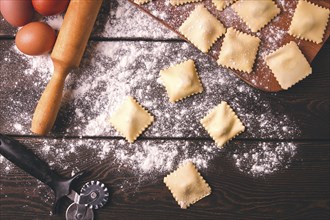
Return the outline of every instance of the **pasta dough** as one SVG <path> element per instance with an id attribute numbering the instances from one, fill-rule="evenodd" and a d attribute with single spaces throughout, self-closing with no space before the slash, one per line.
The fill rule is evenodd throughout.
<path id="1" fill-rule="evenodd" d="M 170 0 L 171 5 L 177 6 L 178 5 L 187 4 L 185 3 L 199 2 L 203 0 Z"/>
<path id="2" fill-rule="evenodd" d="M 271 0 L 242 0 L 244 1 L 239 1 L 232 5 L 233 10 L 238 14 L 251 30 L 253 32 L 257 32 L 270 22 L 270 21 L 280 13 L 280 10 L 275 3 Z"/>
<path id="3" fill-rule="evenodd" d="M 189 60 L 182 63 L 176 65 L 164 70 L 160 70 L 161 79 L 167 91 L 169 98 L 170 102 L 174 103 L 175 102 L 181 100 L 194 94 L 201 93 L 203 90 L 202 84 L 201 84 L 196 70 L 195 65 L 193 60 Z"/>
<path id="4" fill-rule="evenodd" d="M 164 182 L 181 208 L 185 209 L 186 208 L 207 196 L 211 193 L 211 189 L 209 186 L 197 170 L 192 162 L 187 162 L 186 164 L 182 165 L 175 171 L 168 175 L 164 178 Z"/>
<path id="5" fill-rule="evenodd" d="M 260 42 L 259 38 L 251 35 L 240 32 L 231 27 L 232 28 L 228 28 L 227 32 L 223 41 L 218 61 L 218 64 L 223 66 L 248 73 L 251 73 L 253 68 L 257 53 Z"/>
<path id="6" fill-rule="evenodd" d="M 304 0 L 300 0 L 295 11 L 289 30 L 289 34 L 295 37 L 306 40 L 311 41 L 315 43 L 322 43 L 323 36 L 325 32 L 327 26 L 330 10 L 325 8 L 323 8 L 314 4 Z"/>
<path id="7" fill-rule="evenodd" d="M 152 0 L 134 0 L 135 3 L 140 4 L 144 4 L 149 2 Z"/>
<path id="8" fill-rule="evenodd" d="M 268 55 L 265 59 L 267 64 L 272 71 L 275 77 L 283 89 L 287 89 L 303 79 L 312 73 L 312 69 L 296 43 L 292 41 L 285 45 L 274 52 Z"/>
<path id="9" fill-rule="evenodd" d="M 209 112 L 209 114 L 204 117 L 201 121 L 201 123 L 219 147 L 223 147 L 224 144 L 245 130 L 244 126 L 235 113 L 231 108 L 226 102 L 222 101 L 221 103 Z"/>
<path id="10" fill-rule="evenodd" d="M 182 34 L 199 49 L 203 52 L 207 52 L 218 38 L 222 36 L 225 32 L 225 28 L 222 23 L 215 18 L 203 5 L 198 5 L 185 21 L 179 28 L 180 33 Z"/>
<path id="11" fill-rule="evenodd" d="M 221 10 L 223 10 L 231 4 L 237 1 L 238 0 L 212 0 L 212 3 L 216 6 L 217 10 L 223 11 Z"/>
<path id="12" fill-rule="evenodd" d="M 132 96 L 128 96 L 125 100 L 111 117 L 110 122 L 116 130 L 120 133 L 126 138 L 129 143 L 133 143 L 140 134 L 153 122 L 154 118 L 138 103 L 136 101 Z"/>

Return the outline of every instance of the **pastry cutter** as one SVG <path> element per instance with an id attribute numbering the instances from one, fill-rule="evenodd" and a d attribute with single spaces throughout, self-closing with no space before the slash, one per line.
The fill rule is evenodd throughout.
<path id="1" fill-rule="evenodd" d="M 66 220 L 92 220 L 94 216 L 93 210 L 103 207 L 108 200 L 109 194 L 107 187 L 102 183 L 98 181 L 91 181 L 86 183 L 81 189 L 80 194 L 71 189 L 71 183 L 86 173 L 83 171 L 76 174 L 70 178 L 65 178 L 52 171 L 46 163 L 40 159 L 30 150 L 25 146 L 17 141 L 4 135 L 0 134 L 0 154 L 28 173 L 49 186 L 55 192 L 55 201 L 53 207 L 53 214 L 59 214 L 59 206 L 63 198 L 68 197 L 73 203 L 66 209 Z"/>

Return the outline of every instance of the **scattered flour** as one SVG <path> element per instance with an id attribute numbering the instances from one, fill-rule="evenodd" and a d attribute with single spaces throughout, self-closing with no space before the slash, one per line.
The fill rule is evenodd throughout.
<path id="1" fill-rule="evenodd" d="M 56 15 L 52 16 L 44 17 L 43 20 L 45 22 L 53 28 L 54 30 L 59 31 L 63 22 L 64 16 L 65 15 Z"/>
<path id="2" fill-rule="evenodd" d="M 109 3 L 108 7 L 108 13 L 106 12 L 105 17 L 105 24 L 99 24 L 105 26 L 99 34 L 100 36 L 105 37 L 115 37 L 124 38 L 128 37 L 131 38 L 132 36 L 140 38 L 151 38 L 149 37 L 160 39 L 178 39 L 178 36 L 172 32 L 168 30 L 154 20 L 150 19 L 149 16 L 136 9 L 133 5 L 129 3 L 125 0 L 116 0 Z M 163 13 L 160 13 L 159 16 L 165 18 L 167 14 Z M 107 17 L 110 12 L 110 19 Z M 125 31 L 123 31 L 123 27 L 125 27 Z"/>
<path id="3" fill-rule="evenodd" d="M 196 166 L 200 169 L 206 169 L 209 162 L 216 154 L 219 150 L 212 142 L 206 141 L 195 141 L 197 142 L 178 140 L 180 141 L 166 140 L 145 140 L 139 144 L 129 144 L 124 140 L 101 140 L 85 139 L 77 141 L 63 138 L 65 139 L 45 139 L 37 144 L 39 146 L 34 150 L 38 156 L 48 161 L 48 164 L 55 169 L 65 170 L 72 169 L 71 176 L 80 170 L 75 167 L 71 167 L 76 163 L 81 162 L 81 153 L 88 149 L 91 154 L 88 158 L 84 159 L 84 163 L 88 164 L 103 163 L 109 163 L 109 167 L 115 168 L 119 171 L 123 168 L 129 168 L 133 174 L 137 174 L 142 177 L 149 174 L 164 174 L 174 169 L 180 164 L 186 161 L 193 161 Z M 0 164 L 6 164 L 4 172 L 9 172 L 14 166 L 2 156 L 0 154 Z"/>
<path id="4" fill-rule="evenodd" d="M 254 176 L 263 176 L 267 174 L 271 174 L 281 169 L 288 167 L 292 159 L 296 153 L 296 145 L 292 143 L 279 143 L 275 146 L 266 142 L 261 142 L 256 145 L 256 147 L 251 149 L 247 148 L 245 144 L 242 145 L 239 150 L 235 150 L 235 151 L 232 157 L 236 161 L 236 165 L 239 169 L 241 171 L 245 173 L 250 174 Z"/>
<path id="5" fill-rule="evenodd" d="M 222 100 L 228 101 L 248 129 L 241 137 L 289 139 L 300 135 L 294 120 L 272 105 L 273 94 L 267 97 L 236 78 L 230 70 L 220 68 L 214 62 L 186 43 L 180 42 L 169 44 L 165 42 L 149 42 L 112 41 L 107 42 L 90 42 L 80 69 L 73 72 L 67 80 L 67 86 L 59 118 L 64 118 L 64 131 L 55 129 L 54 133 L 82 136 L 120 136 L 109 124 L 107 119 L 126 95 L 132 95 L 156 117 L 155 123 L 145 132 L 144 136 L 161 138 L 166 137 L 197 137 L 210 138 L 198 122 L 207 112 Z M 72 175 L 79 170 L 71 165 L 80 160 L 79 153 L 82 149 L 90 149 L 90 159 L 101 162 L 112 161 L 118 168 L 125 167 L 141 176 L 153 173 L 165 173 L 175 169 L 177 165 L 187 160 L 192 160 L 199 169 L 207 169 L 210 160 L 222 152 L 211 141 L 151 140 L 138 141 L 134 144 L 129 144 L 123 140 L 87 140 L 73 141 L 69 139 L 53 140 L 44 139 L 37 154 L 45 158 L 53 158 L 48 161 L 52 167 L 65 170 L 72 169 Z M 22 61 L 22 79 L 17 86 L 28 84 L 27 88 L 33 88 L 34 95 L 21 93 L 11 97 L 13 105 L 11 110 L 5 109 L 3 114 L 10 112 L 7 119 L 12 122 L 11 126 L 20 134 L 28 134 L 32 114 L 36 100 L 28 97 L 38 97 L 51 75 L 53 67 L 49 56 L 32 57 L 21 54 L 13 45 L 6 59 L 18 59 Z M 245 149 L 244 145 L 231 154 L 234 162 L 240 171 L 255 176 L 260 176 L 270 174 L 289 164 L 296 151 L 296 146 L 292 143 L 271 144 L 261 140 L 254 148 Z M 205 92 L 173 105 L 169 103 L 164 88 L 158 80 L 159 70 L 189 58 L 195 59 Z M 122 17 L 127 18 L 132 22 L 123 23 L 125 19 L 106 20 L 104 31 L 98 35 L 105 37 L 126 37 L 121 30 L 123 25 L 127 26 L 127 36 L 155 38 L 172 35 L 160 28 L 158 24 L 151 22 L 124 0 L 119 0 L 117 5 L 109 5 L 115 8 L 110 14 L 116 18 Z M 46 22 L 55 28 L 60 28 L 62 16 L 49 17 Z M 0 164 L 5 167 L 5 172 L 10 172 L 12 165 L 0 156 Z M 280 29 L 278 34 L 273 39 L 275 45 L 283 33 Z M 10 68 L 10 63 L 5 61 L 4 68 Z M 21 103 L 17 100 L 27 100 L 27 103 Z M 31 112 L 22 112 L 23 107 Z M 34 82 L 28 80 L 33 75 Z"/>

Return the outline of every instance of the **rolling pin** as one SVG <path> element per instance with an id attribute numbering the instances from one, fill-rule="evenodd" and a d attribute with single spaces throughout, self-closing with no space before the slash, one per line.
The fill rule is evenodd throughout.
<path id="1" fill-rule="evenodd" d="M 52 128 L 55 122 L 61 103 L 65 80 L 71 70 L 78 67 L 82 58 L 84 52 L 94 24 L 102 3 L 102 0 L 71 0 L 64 18 L 64 20 L 51 55 L 54 67 L 54 72 L 51 79 L 41 97 L 35 110 L 32 121 L 31 131 L 38 135 L 46 135 Z"/>

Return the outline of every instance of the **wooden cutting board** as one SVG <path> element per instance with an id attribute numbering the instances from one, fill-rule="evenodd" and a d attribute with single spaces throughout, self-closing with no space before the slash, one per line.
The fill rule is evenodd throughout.
<path id="1" fill-rule="evenodd" d="M 328 23 L 325 35 L 322 44 L 316 44 L 308 41 L 297 39 L 289 35 L 287 32 L 291 23 L 292 17 L 298 1 L 290 0 L 275 0 L 278 6 L 281 10 L 281 13 L 259 32 L 255 34 L 251 32 L 245 24 L 229 6 L 222 13 L 216 9 L 210 0 L 204 0 L 203 3 L 213 15 L 217 17 L 226 27 L 233 27 L 246 33 L 249 33 L 259 37 L 262 41 L 254 67 L 254 71 L 249 74 L 238 71 L 234 71 L 238 77 L 239 77 L 247 83 L 254 87 L 267 92 L 277 92 L 282 90 L 271 71 L 265 63 L 263 57 L 272 51 L 293 40 L 296 41 L 301 49 L 310 63 L 313 60 L 328 38 L 330 34 L 330 26 L 328 21 Z M 181 25 L 193 10 L 198 3 L 192 3 L 181 6 L 174 6 L 170 5 L 168 0 L 153 0 L 149 3 L 142 5 L 138 5 L 133 2 L 133 0 L 128 0 L 132 3 L 176 33 L 181 37 L 188 41 L 184 36 L 180 34 L 178 30 Z M 223 39 L 222 36 L 213 46 L 207 54 L 216 60 L 218 59 L 219 53 Z M 330 2 L 327 0 L 309 0 L 316 4 L 330 9 Z M 219 69 L 219 74 L 222 74 L 220 68 Z"/>

